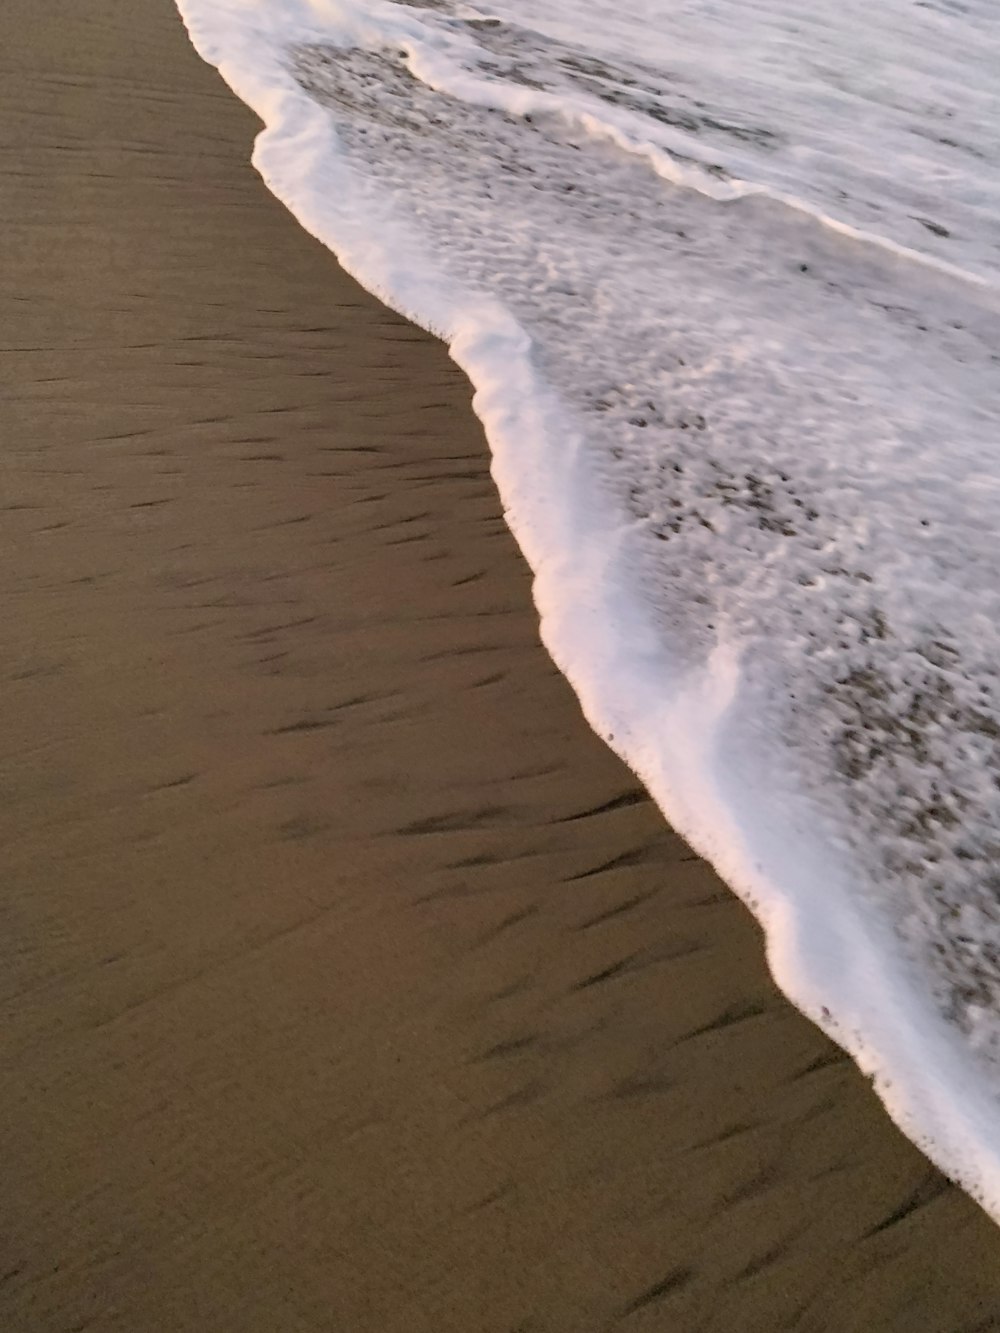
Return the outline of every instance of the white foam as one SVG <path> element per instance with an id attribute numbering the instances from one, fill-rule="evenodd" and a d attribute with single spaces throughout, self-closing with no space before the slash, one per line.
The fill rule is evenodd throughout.
<path id="1" fill-rule="evenodd" d="M 855 1057 L 902 1128 L 1000 1220 L 1000 1106 L 997 1075 L 1000 913 L 989 877 L 997 819 L 995 670 L 1000 646 L 995 534 L 999 526 L 996 247 L 952 232 L 993 207 L 991 192 L 965 180 L 933 218 L 947 239 L 910 217 L 914 184 L 845 163 L 834 190 L 814 176 L 823 108 L 799 116 L 815 141 L 773 148 L 789 110 L 767 82 L 769 44 L 756 33 L 758 66 L 710 64 L 698 90 L 696 6 L 678 11 L 676 51 L 662 23 L 655 56 L 634 49 L 651 17 L 635 3 L 632 25 L 592 7 L 567 44 L 565 14 L 550 0 L 530 27 L 483 27 L 452 14 L 335 0 L 178 0 L 195 45 L 267 124 L 253 159 L 272 191 L 371 291 L 444 338 L 473 383 L 508 521 L 533 569 L 543 638 L 595 727 L 641 776 L 673 824 L 715 865 L 765 925 L 770 963 L 782 990 Z M 656 69 L 685 50 L 686 101 L 669 103 Z M 769 112 L 767 134 L 731 109 L 751 88 Z M 601 54 L 597 64 L 580 49 L 581 31 Z M 987 153 L 981 125 L 970 148 Z"/>

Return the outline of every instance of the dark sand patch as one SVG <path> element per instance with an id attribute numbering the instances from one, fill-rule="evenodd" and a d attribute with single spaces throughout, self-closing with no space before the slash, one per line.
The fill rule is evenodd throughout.
<path id="1" fill-rule="evenodd" d="M 247 165 L 253 119 L 192 52 L 168 0 L 108 0 L 100 6 L 8 0 L 0 12 L 7 70 L 2 87 L 5 435 L 0 461 L 3 730 L 0 1150 L 5 1167 L 0 1327 L 19 1330 L 327 1330 L 380 1333 L 632 1330 L 957 1330 L 1000 1327 L 1000 1246 L 994 1227 L 894 1131 L 853 1066 L 774 992 L 748 915 L 635 792 L 635 781 L 585 727 L 571 694 L 538 645 L 527 576 L 501 520 L 465 385 L 438 345 L 361 293 L 266 193 Z"/>

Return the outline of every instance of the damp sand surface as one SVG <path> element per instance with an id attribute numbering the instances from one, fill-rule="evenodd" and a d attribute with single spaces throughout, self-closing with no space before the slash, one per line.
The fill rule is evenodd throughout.
<path id="1" fill-rule="evenodd" d="M 6 413 L 0 496 L 3 714 L 0 1153 L 5 1164 L 0 1324 L 15 1330 L 335 1330 L 345 1333 L 587 1333 L 591 1330 L 963 1330 L 1000 1328 L 1000 1241 L 986 1217 L 897 1134 L 853 1065 L 779 996 L 766 973 L 758 929 L 713 873 L 670 830 L 632 777 L 588 730 L 571 693 L 538 644 L 528 576 L 502 519 L 466 385 L 439 345 L 366 296 L 269 196 L 246 163 L 255 121 L 194 54 L 167 0 L 85 6 L 12 0 L 3 10 L 3 324 Z"/>

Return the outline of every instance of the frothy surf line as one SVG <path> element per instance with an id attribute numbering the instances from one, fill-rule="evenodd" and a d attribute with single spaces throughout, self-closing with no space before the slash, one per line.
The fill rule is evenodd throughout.
<path id="1" fill-rule="evenodd" d="M 523 118 L 553 116 L 569 128 L 578 128 L 597 142 L 608 143 L 648 163 L 657 176 L 675 186 L 694 191 L 720 204 L 760 197 L 861 245 L 984 292 L 1000 293 L 1000 282 L 837 218 L 797 196 L 730 174 L 722 180 L 703 167 L 678 161 L 673 151 L 689 160 L 702 155 L 701 146 L 676 132 L 654 125 L 634 111 L 622 110 L 612 114 L 593 110 L 594 99 L 571 99 L 564 94 L 511 85 L 500 79 L 482 78 L 419 36 L 406 34 L 398 44 L 409 72 L 430 89 L 487 109 L 499 111 Z"/>
<path id="2" fill-rule="evenodd" d="M 664 679 L 662 643 L 639 600 L 622 594 L 632 584 L 623 524 L 598 499 L 580 447 L 553 393 L 538 379 L 528 336 L 498 303 L 472 298 L 454 285 L 397 221 L 377 185 L 354 172 L 340 151 L 332 118 L 296 85 L 281 57 L 292 44 L 332 40 L 386 48 L 385 27 L 345 13 L 330 0 L 284 6 L 281 18 L 249 0 L 177 0 L 195 48 L 265 122 L 252 159 L 272 192 L 369 289 L 424 327 L 448 339 L 452 356 L 475 386 L 474 406 L 486 429 L 493 455 L 492 469 L 511 529 L 535 574 L 534 592 L 545 646 L 575 688 L 590 723 L 638 774 L 679 832 L 714 865 L 755 912 L 767 933 L 769 960 L 777 982 L 793 1002 L 848 1051 L 869 1076 L 898 1126 L 1000 1221 L 1000 1142 L 997 1101 L 894 947 L 852 907 L 848 870 L 771 823 L 775 815 L 761 806 L 754 821 L 745 790 L 735 800 L 730 776 L 718 759 L 720 734 L 732 709 L 739 676 L 739 648 L 722 641 L 698 675 Z M 592 539 L 580 548 L 581 514 Z"/>
<path id="3" fill-rule="evenodd" d="M 373 3 L 362 16 L 335 0 L 286 0 L 281 9 L 300 43 L 316 42 L 381 51 L 401 56 L 409 72 L 431 90 L 483 108 L 525 118 L 550 116 L 600 142 L 608 143 L 649 164 L 656 175 L 670 184 L 721 203 L 757 198 L 773 203 L 859 245 L 965 285 L 982 293 L 1000 294 L 1000 282 L 836 217 L 796 195 L 736 175 L 731 160 L 724 179 L 713 173 L 701 145 L 688 134 L 652 122 L 636 112 L 608 107 L 587 96 L 572 98 L 563 90 L 558 93 L 511 83 L 475 72 L 477 62 L 485 53 L 465 31 L 469 20 L 449 20 L 429 38 L 426 23 L 396 3 Z M 198 16 L 187 16 L 188 6 L 178 0 L 186 25 L 199 24 Z M 726 166 L 726 154 L 715 148 L 712 155 Z M 315 14 L 329 19 L 328 26 L 316 27 Z M 478 15 L 475 24 L 493 21 Z M 203 57 L 218 66 L 219 60 Z"/>

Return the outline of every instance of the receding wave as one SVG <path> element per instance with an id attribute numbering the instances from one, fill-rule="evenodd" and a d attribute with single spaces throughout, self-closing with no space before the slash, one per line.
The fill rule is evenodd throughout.
<path id="1" fill-rule="evenodd" d="M 845 141 L 841 162 L 817 172 L 830 157 L 831 88 L 847 101 L 852 65 L 826 73 L 795 117 L 768 82 L 767 43 L 756 33 L 745 67 L 702 72 L 685 52 L 698 35 L 680 23 L 673 47 L 661 34 L 642 59 L 617 29 L 604 39 L 568 40 L 554 0 L 537 26 L 446 5 L 179 0 L 194 42 L 266 123 L 254 160 L 274 192 L 370 289 L 446 339 L 474 385 L 510 527 L 534 569 L 543 639 L 575 687 L 593 727 L 631 764 L 681 831 L 751 905 L 767 930 L 770 964 L 786 993 L 857 1058 L 899 1124 L 1000 1220 L 1000 193 L 982 181 L 1000 143 L 982 119 L 962 125 L 942 113 L 966 106 L 964 84 L 942 82 L 983 36 L 935 8 L 920 23 L 957 23 L 929 107 L 906 96 L 873 100 L 871 132 L 884 136 L 881 174 L 873 152 Z M 884 149 L 905 134 L 924 156 L 887 168 Z M 800 32 L 795 57 L 803 69 L 814 58 Z"/>

